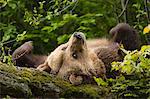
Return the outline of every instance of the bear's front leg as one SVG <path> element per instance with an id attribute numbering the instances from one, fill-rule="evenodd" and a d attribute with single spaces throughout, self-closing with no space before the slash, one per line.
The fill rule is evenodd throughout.
<path id="1" fill-rule="evenodd" d="M 41 71 L 45 71 L 49 72 L 51 69 L 48 65 L 48 63 L 46 62 L 42 64 L 37 67 L 37 70 Z"/>

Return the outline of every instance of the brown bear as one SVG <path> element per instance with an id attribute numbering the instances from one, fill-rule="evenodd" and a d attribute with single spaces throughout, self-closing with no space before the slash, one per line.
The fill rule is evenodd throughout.
<path id="1" fill-rule="evenodd" d="M 63 79 L 68 80 L 73 84 L 76 85 L 80 84 L 84 82 L 88 79 L 87 83 L 88 82 L 90 82 L 90 81 L 93 77 L 94 76 L 101 77 L 105 78 L 105 67 L 103 63 L 97 56 L 94 52 L 87 47 L 86 39 L 84 34 L 80 32 L 75 32 L 71 37 L 67 43 L 61 45 L 52 52 L 48 57 L 45 62 L 37 67 L 37 69 L 41 71 L 45 70 L 50 69 L 51 73 L 54 74 Z"/>
<path id="2" fill-rule="evenodd" d="M 129 24 L 125 23 L 120 23 L 110 30 L 110 34 L 112 37 L 110 40 L 105 38 L 91 40 L 87 40 L 87 44 L 88 48 L 89 48 L 95 52 L 99 58 L 100 59 L 104 62 L 107 71 L 110 72 L 111 65 L 111 62 L 115 61 L 119 61 L 123 59 L 122 51 L 119 49 L 119 45 L 122 44 L 123 44 L 124 48 L 128 50 L 132 50 L 139 49 L 141 44 L 139 35 Z M 25 66 L 27 65 L 33 67 L 37 67 L 39 64 L 44 63 L 45 59 L 47 59 L 47 56 L 34 55 L 31 53 L 33 48 L 33 46 L 31 46 L 31 42 L 26 42 L 28 43 L 25 43 L 20 47 L 14 51 L 13 56 L 12 56 L 14 60 L 18 66 Z M 65 47 L 64 48 L 65 50 Z"/>

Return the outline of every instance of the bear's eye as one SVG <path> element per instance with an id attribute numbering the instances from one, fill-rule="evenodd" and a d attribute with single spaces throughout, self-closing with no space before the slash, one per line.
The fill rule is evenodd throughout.
<path id="1" fill-rule="evenodd" d="M 76 53 L 73 53 L 72 56 L 73 58 L 77 59 L 78 58 Z"/>

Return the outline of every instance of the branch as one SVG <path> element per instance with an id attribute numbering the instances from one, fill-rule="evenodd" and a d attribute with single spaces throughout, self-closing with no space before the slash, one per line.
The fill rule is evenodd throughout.
<path id="1" fill-rule="evenodd" d="M 124 6 L 122 11 L 118 17 L 119 18 L 122 16 L 126 9 L 128 4 L 129 0 L 127 0 L 125 4 L 125 6 Z"/>
<path id="2" fill-rule="evenodd" d="M 150 13 L 148 6 L 147 5 L 148 1 L 146 0 L 144 0 L 144 6 L 146 10 L 147 14 L 148 15 L 146 15 L 148 23 L 150 23 L 150 15 L 149 11 Z"/>
<path id="3" fill-rule="evenodd" d="M 78 3 L 78 0 L 76 0 L 75 4 L 71 11 L 70 10 L 71 15 L 73 11 L 76 7 Z"/>
<path id="4" fill-rule="evenodd" d="M 3 42 L 2 43 L 3 45 L 11 43 L 16 41 L 16 39 L 14 39 L 9 41 Z"/>

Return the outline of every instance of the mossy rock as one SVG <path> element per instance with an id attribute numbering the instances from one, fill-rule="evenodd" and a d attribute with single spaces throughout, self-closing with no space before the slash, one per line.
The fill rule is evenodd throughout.
<path id="1" fill-rule="evenodd" d="M 78 86 L 75 86 L 64 80 L 57 78 L 54 76 L 46 72 L 41 72 L 33 68 L 17 67 L 8 65 L 1 62 L 0 63 L 0 97 L 6 97 L 8 96 L 18 98 L 20 97 L 25 98 L 33 97 L 34 98 L 76 98 L 104 98 L 108 96 L 109 96 L 109 90 L 110 89 L 99 86 L 90 84 L 86 84 Z"/>

